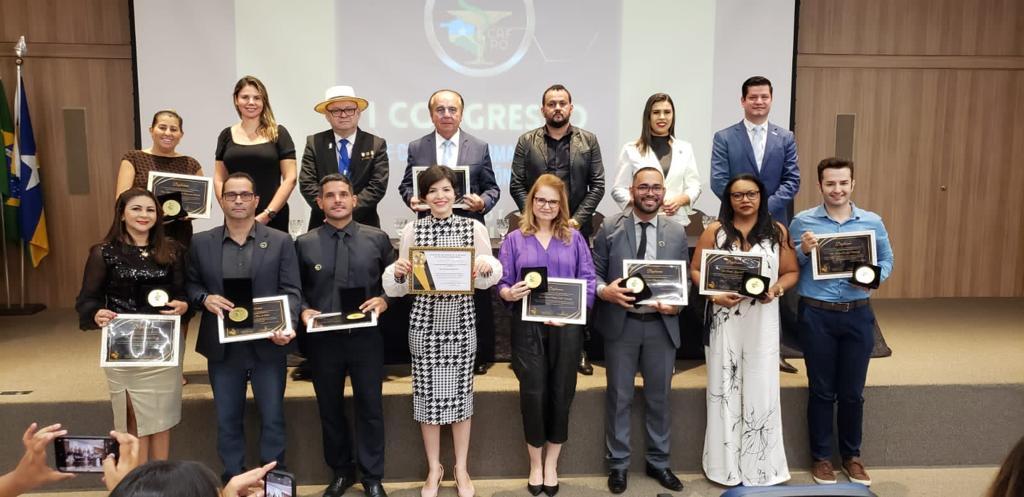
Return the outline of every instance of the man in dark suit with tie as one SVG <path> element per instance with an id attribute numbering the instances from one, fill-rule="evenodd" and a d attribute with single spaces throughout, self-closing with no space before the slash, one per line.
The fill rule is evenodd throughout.
<path id="1" fill-rule="evenodd" d="M 358 196 L 358 202 L 352 214 L 353 219 L 361 224 L 380 228 L 377 206 L 385 194 L 389 178 L 389 164 L 386 141 L 382 138 L 366 132 L 358 127 L 361 112 L 367 108 L 368 101 L 356 96 L 352 86 L 335 86 L 326 90 L 325 99 L 314 107 L 315 111 L 325 115 L 331 129 L 308 136 L 299 175 L 299 190 L 311 209 L 308 228 L 312 230 L 324 223 L 324 214 L 316 202 L 319 194 L 319 181 L 327 175 L 339 173 L 350 179 L 354 194 Z"/>
<path id="2" fill-rule="evenodd" d="M 335 475 L 323 495 L 327 497 L 339 497 L 356 482 L 356 465 L 360 470 L 365 494 L 369 497 L 387 497 L 381 483 L 383 477 L 385 438 L 382 405 L 383 350 L 381 334 L 377 326 L 306 333 L 308 360 L 320 413 L 325 461 Z M 337 173 L 323 177 L 320 181 L 317 203 L 326 216 L 325 224 L 299 237 L 296 242 L 304 298 L 301 315 L 302 322 L 307 328 L 316 315 L 332 312 L 350 312 L 357 305 L 360 314 L 382 313 L 389 307 L 380 282 L 384 269 L 395 260 L 394 250 L 387 235 L 379 229 L 356 222 L 353 214 L 359 203 L 349 178 Z M 346 374 L 351 376 L 353 390 L 356 440 L 345 416 L 344 391 Z M 342 302 L 342 298 L 354 298 L 354 302 Z"/>
<path id="3" fill-rule="evenodd" d="M 623 277 L 623 259 L 660 260 L 686 260 L 688 253 L 687 238 L 682 225 L 658 213 L 664 198 L 664 178 L 659 168 L 645 167 L 635 172 L 630 192 L 635 202 L 631 211 L 617 214 L 605 220 L 594 239 L 593 259 L 597 276 L 597 300 L 594 307 L 594 327 L 604 337 L 607 382 L 606 401 L 606 458 L 609 466 L 608 487 L 612 493 L 619 494 L 627 489 L 627 471 L 630 464 L 630 441 L 631 407 L 635 392 L 634 379 L 638 371 L 642 374 L 648 447 L 645 453 L 647 474 L 669 490 L 682 491 L 683 485 L 669 468 L 671 423 L 670 404 L 671 383 L 676 350 L 680 345 L 679 313 L 681 306 L 658 302 L 636 307 L 632 291 L 619 285 Z"/>
<path id="4" fill-rule="evenodd" d="M 792 132 L 768 121 L 772 100 L 772 84 L 766 77 L 754 76 L 744 81 L 741 87 L 741 105 L 744 110 L 744 119 L 738 123 L 715 133 L 713 143 L 711 170 L 711 188 L 722 202 L 729 202 L 725 190 L 728 181 L 737 174 L 749 173 L 758 177 L 765 186 L 765 192 L 768 196 L 768 209 L 773 219 L 785 225 L 789 224 L 793 199 L 799 190 L 800 178 L 796 143 Z M 790 304 L 780 305 L 783 327 L 780 337 L 795 326 L 795 317 L 788 309 L 794 307 L 795 294 L 788 299 Z M 797 369 L 780 356 L 780 371 L 796 374 Z"/>
<path id="5" fill-rule="evenodd" d="M 428 100 L 428 107 L 435 131 L 409 143 L 407 164 L 399 190 L 404 202 L 421 217 L 429 214 L 429 207 L 413 194 L 413 168 L 417 166 L 444 165 L 449 166 L 469 166 L 470 192 L 462 197 L 467 209 L 455 209 L 454 213 L 485 223 L 484 216 L 497 204 L 501 193 L 494 174 L 488 144 L 460 129 L 464 104 L 462 96 L 453 90 L 443 89 L 433 93 Z M 484 374 L 494 360 L 495 346 L 492 304 L 490 293 L 484 290 L 476 290 L 474 297 L 478 324 L 475 374 Z"/>
<path id="6" fill-rule="evenodd" d="M 228 317 L 246 319 L 231 311 L 243 302 L 233 302 L 225 296 L 226 279 L 251 283 L 251 298 L 286 296 L 291 317 L 297 318 L 301 299 L 299 271 L 294 246 L 288 234 L 268 227 L 255 221 L 255 210 L 259 200 L 254 194 L 254 180 L 246 173 L 237 172 L 228 176 L 223 185 L 220 203 L 224 213 L 224 225 L 195 235 L 190 245 L 187 275 L 187 292 L 192 308 L 203 309 L 196 350 L 206 357 L 217 417 L 217 450 L 225 469 L 221 479 L 225 482 L 244 471 L 245 441 L 243 425 L 247 381 L 251 382 L 254 397 L 261 417 L 259 463 L 278 462 L 278 468 L 283 468 L 286 443 L 283 404 L 286 375 L 286 355 L 293 349 L 294 323 L 289 323 L 289 331 L 277 331 L 268 339 L 221 343 L 218 328 L 218 319 L 223 318 L 229 324 Z"/>
<path id="7" fill-rule="evenodd" d="M 569 210 L 573 222 L 585 237 L 592 232 L 591 219 L 605 192 L 605 177 L 600 147 L 595 135 L 581 128 L 572 126 L 569 121 L 573 110 L 571 93 L 563 86 L 556 83 L 543 92 L 541 111 L 545 120 L 545 125 L 525 133 L 519 137 L 511 167 L 510 192 L 520 211 L 524 211 L 527 194 L 539 176 L 546 173 L 555 174 L 566 183 L 569 190 Z"/>

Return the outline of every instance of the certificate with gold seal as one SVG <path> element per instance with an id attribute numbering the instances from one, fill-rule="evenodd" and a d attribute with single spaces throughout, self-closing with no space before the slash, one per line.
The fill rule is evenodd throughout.
<path id="1" fill-rule="evenodd" d="M 688 274 L 686 270 L 686 261 L 680 260 L 651 260 L 627 259 L 623 261 L 622 273 L 624 278 L 636 275 L 640 275 L 651 290 L 651 297 L 635 303 L 638 305 L 652 305 L 656 302 L 674 305 L 686 305 L 688 301 Z"/>
<path id="2" fill-rule="evenodd" d="M 236 316 L 232 317 L 230 312 L 225 313 L 229 318 L 218 317 L 218 330 L 220 343 L 227 343 L 261 339 L 269 337 L 278 331 L 293 333 L 290 311 L 287 296 L 283 296 L 261 297 L 252 299 L 253 308 L 251 316 Z M 251 317 L 252 325 L 244 327 L 233 324 L 237 321 L 242 321 Z"/>
<path id="3" fill-rule="evenodd" d="M 307 328 L 307 333 L 314 333 L 368 327 L 375 327 L 378 323 L 378 316 L 376 312 L 334 312 L 332 313 L 323 313 L 312 317 Z"/>
<path id="4" fill-rule="evenodd" d="M 154 193 L 157 197 L 169 196 L 173 193 L 181 193 L 180 202 L 176 199 L 167 201 L 166 205 L 161 206 L 162 210 L 169 216 L 176 216 L 183 210 L 190 218 L 210 218 L 212 210 L 213 184 L 213 179 L 209 177 L 150 171 L 148 176 L 147 189 Z"/>
<path id="5" fill-rule="evenodd" d="M 102 328 L 100 358 L 101 367 L 146 367 L 177 366 L 180 347 L 180 316 L 156 314 L 119 314 Z"/>
<path id="6" fill-rule="evenodd" d="M 818 244 L 817 248 L 811 252 L 812 275 L 814 280 L 839 279 L 850 279 L 857 267 L 865 264 L 876 265 L 877 261 L 875 234 L 873 230 L 828 234 L 815 234 Z"/>
<path id="7" fill-rule="evenodd" d="M 410 294 L 419 295 L 436 294 L 459 295 L 470 295 L 474 293 L 473 271 L 475 260 L 475 249 L 471 247 L 417 247 L 409 248 L 409 260 L 412 266 L 412 272 L 407 277 L 409 281 Z"/>
<path id="8" fill-rule="evenodd" d="M 744 273 L 762 274 L 762 270 L 765 266 L 765 259 L 762 254 L 747 252 L 736 252 L 720 250 L 702 250 L 701 261 L 699 293 L 703 295 L 714 295 L 739 293 L 743 286 L 745 279 Z"/>
<path id="9" fill-rule="evenodd" d="M 587 315 L 586 298 L 587 282 L 583 280 L 548 277 L 547 291 L 542 293 L 530 293 L 522 300 L 521 321 L 544 322 L 552 322 L 566 324 L 585 324 Z"/>

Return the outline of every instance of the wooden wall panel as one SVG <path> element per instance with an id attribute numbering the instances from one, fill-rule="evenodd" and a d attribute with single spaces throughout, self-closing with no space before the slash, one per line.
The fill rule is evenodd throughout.
<path id="1" fill-rule="evenodd" d="M 1019 0 L 802 0 L 800 7 L 798 53 L 826 54 L 927 55 L 1024 55 L 1024 3 Z"/>
<path id="2" fill-rule="evenodd" d="M 71 307 L 79 289 L 88 248 L 104 235 L 112 217 L 114 183 L 120 155 L 133 148 L 134 108 L 128 0 L 0 0 L 0 74 L 6 87 L 8 102 L 12 102 L 16 83 L 13 44 L 21 34 L 26 35 L 30 50 L 24 64 L 25 80 L 37 147 L 51 252 L 36 270 L 26 263 L 27 301 L 43 303 L 51 307 Z M 69 195 L 62 111 L 66 107 L 84 108 L 86 112 L 90 192 L 83 195 Z M 18 292 L 16 246 L 8 244 L 8 252 L 14 251 L 10 266 L 16 297 Z"/>

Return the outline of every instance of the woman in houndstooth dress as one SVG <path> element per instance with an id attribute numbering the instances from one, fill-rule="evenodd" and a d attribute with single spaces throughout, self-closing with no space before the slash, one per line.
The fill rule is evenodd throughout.
<path id="1" fill-rule="evenodd" d="M 473 295 L 416 295 L 410 317 L 409 340 L 412 361 L 413 399 L 413 417 L 420 423 L 430 471 L 423 490 L 431 495 L 444 474 L 440 462 L 440 425 L 451 424 L 455 446 L 455 470 L 456 482 L 460 489 L 473 489 L 467 470 L 470 424 L 473 411 L 473 368 L 476 349 L 476 317 Z M 493 257 L 486 228 L 480 222 L 451 213 L 455 198 L 453 186 L 455 176 L 448 167 L 432 166 L 417 177 L 422 199 L 430 208 L 430 215 L 406 226 L 402 233 L 399 260 L 387 268 L 382 279 L 386 294 L 395 298 L 408 294 L 407 276 L 414 273 L 413 264 L 408 260 L 410 246 L 475 247 L 475 288 L 493 287 L 502 274 L 500 263 Z"/>

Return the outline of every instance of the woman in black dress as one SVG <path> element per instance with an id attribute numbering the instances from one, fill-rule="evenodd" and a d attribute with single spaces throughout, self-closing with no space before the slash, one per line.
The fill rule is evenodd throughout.
<path id="1" fill-rule="evenodd" d="M 289 217 L 288 200 L 296 184 L 297 175 L 294 144 L 287 130 L 275 121 L 266 88 L 260 80 L 252 76 L 244 76 L 236 83 L 233 94 L 235 108 L 242 121 L 223 130 L 218 139 L 215 157 L 214 188 L 219 200 L 224 181 L 230 173 L 242 171 L 253 177 L 255 181 L 255 193 L 259 198 L 256 221 L 288 233 Z"/>

